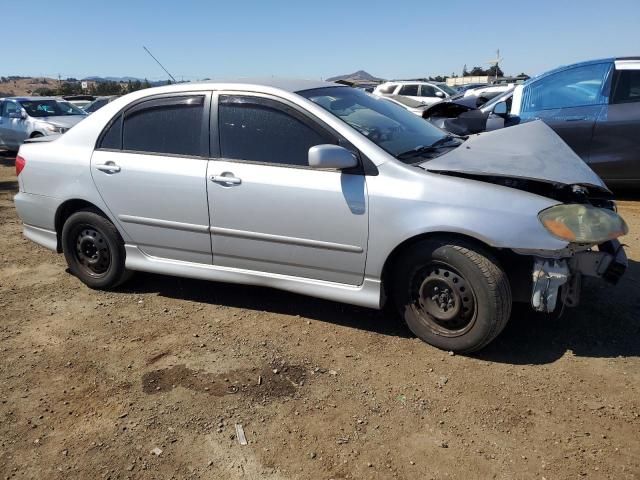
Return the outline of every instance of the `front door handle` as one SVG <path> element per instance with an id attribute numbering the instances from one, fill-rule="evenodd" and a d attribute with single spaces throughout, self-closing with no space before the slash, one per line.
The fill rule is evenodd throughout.
<path id="1" fill-rule="evenodd" d="M 243 182 L 240 178 L 236 177 L 230 172 L 224 172 L 220 175 L 212 175 L 209 177 L 212 182 L 221 184 L 232 185 L 239 185 Z"/>
<path id="2" fill-rule="evenodd" d="M 110 161 L 103 164 L 99 164 L 95 165 L 95 168 L 100 171 L 111 174 L 120 172 L 121 171 L 121 167 L 117 165 L 113 162 Z"/>

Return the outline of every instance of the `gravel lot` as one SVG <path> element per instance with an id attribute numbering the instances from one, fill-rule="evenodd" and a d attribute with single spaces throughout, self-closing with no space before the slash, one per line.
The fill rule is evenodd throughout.
<path id="1" fill-rule="evenodd" d="M 286 479 L 459 479 L 482 478 L 511 479 L 640 478 L 640 201 L 620 201 L 620 208 L 632 231 L 625 239 L 631 267 L 617 288 L 587 283 L 581 306 L 554 320 L 517 310 L 503 335 L 476 357 L 452 356 L 423 344 L 383 313 L 266 289 L 140 274 L 115 293 L 91 291 L 66 272 L 63 258 L 24 239 L 11 199 L 17 189 L 12 158 L 0 155 L 0 478 L 69 479 L 117 478 Z M 239 445 L 235 425 L 242 424 L 248 444 Z"/>

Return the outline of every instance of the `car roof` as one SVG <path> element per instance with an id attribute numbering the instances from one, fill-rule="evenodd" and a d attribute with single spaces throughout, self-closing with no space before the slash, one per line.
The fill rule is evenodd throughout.
<path id="1" fill-rule="evenodd" d="M 548 71 L 544 72 L 537 76 L 531 78 L 524 83 L 527 84 L 545 77 L 549 75 L 557 73 L 566 70 L 578 67 L 598 64 L 603 63 L 612 63 L 618 60 L 636 60 L 640 61 L 640 57 L 634 56 L 628 57 L 617 57 L 603 58 L 584 61 L 566 65 L 561 66 Z"/>
<path id="2" fill-rule="evenodd" d="M 63 99 L 56 97 L 31 96 L 22 96 L 20 97 L 8 97 L 0 98 L 0 100 L 5 100 L 26 101 L 50 100 L 62 101 Z"/>
<path id="3" fill-rule="evenodd" d="M 301 91 L 319 88 L 334 87 L 342 87 L 349 88 L 347 86 L 331 82 L 315 80 L 279 78 L 273 77 L 271 78 L 234 78 L 174 84 L 163 88 L 170 90 L 180 91 L 192 89 L 194 85 L 200 87 L 216 89 L 223 85 L 224 88 L 235 87 L 268 87 L 282 90 L 293 93 Z"/>

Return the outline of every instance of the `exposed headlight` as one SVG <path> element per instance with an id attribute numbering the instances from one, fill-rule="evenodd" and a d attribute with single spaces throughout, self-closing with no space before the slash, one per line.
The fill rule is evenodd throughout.
<path id="1" fill-rule="evenodd" d="M 588 205 L 576 204 L 556 205 L 539 213 L 538 217 L 546 229 L 553 235 L 567 241 L 577 243 L 589 243 L 598 244 L 618 237 L 628 233 L 628 227 L 623 219 L 613 211 Z"/>

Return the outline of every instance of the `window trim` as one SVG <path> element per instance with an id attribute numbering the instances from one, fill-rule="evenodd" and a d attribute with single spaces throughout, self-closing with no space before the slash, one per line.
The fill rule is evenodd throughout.
<path id="1" fill-rule="evenodd" d="M 213 161 L 220 161 L 287 168 L 315 170 L 308 165 L 289 164 L 230 158 L 222 156 L 220 145 L 219 108 L 221 104 L 220 97 L 226 96 L 239 97 L 247 97 L 255 101 L 259 106 L 262 101 L 265 106 L 279 110 L 295 118 L 316 132 L 320 131 L 322 136 L 333 139 L 332 144 L 342 146 L 355 154 L 358 160 L 358 166 L 351 169 L 336 170 L 316 170 L 318 171 L 331 171 L 349 174 L 357 174 L 364 175 L 363 160 L 361 152 L 333 128 L 311 114 L 302 107 L 284 98 L 260 92 L 224 90 L 214 92 L 211 111 L 211 127 L 212 137 L 217 137 L 211 140 L 212 150 L 212 156 L 214 152 L 214 142 L 216 156 L 209 159 Z"/>
<path id="2" fill-rule="evenodd" d="M 207 160 L 211 157 L 210 132 L 210 118 L 212 91 L 194 90 L 152 95 L 137 100 L 126 105 L 117 112 L 103 128 L 94 145 L 94 151 L 102 151 L 146 155 Z M 123 139 L 124 131 L 124 120 L 127 115 L 136 111 L 147 108 L 142 104 L 153 103 L 171 105 L 170 99 L 177 97 L 185 98 L 199 96 L 204 97 L 203 102 L 203 111 L 201 129 L 201 143 L 200 147 L 201 151 L 201 155 L 190 155 L 160 152 L 153 152 L 124 149 Z M 118 149 L 99 147 L 102 141 L 107 132 L 118 119 L 121 121 L 121 129 L 120 148 Z"/>

